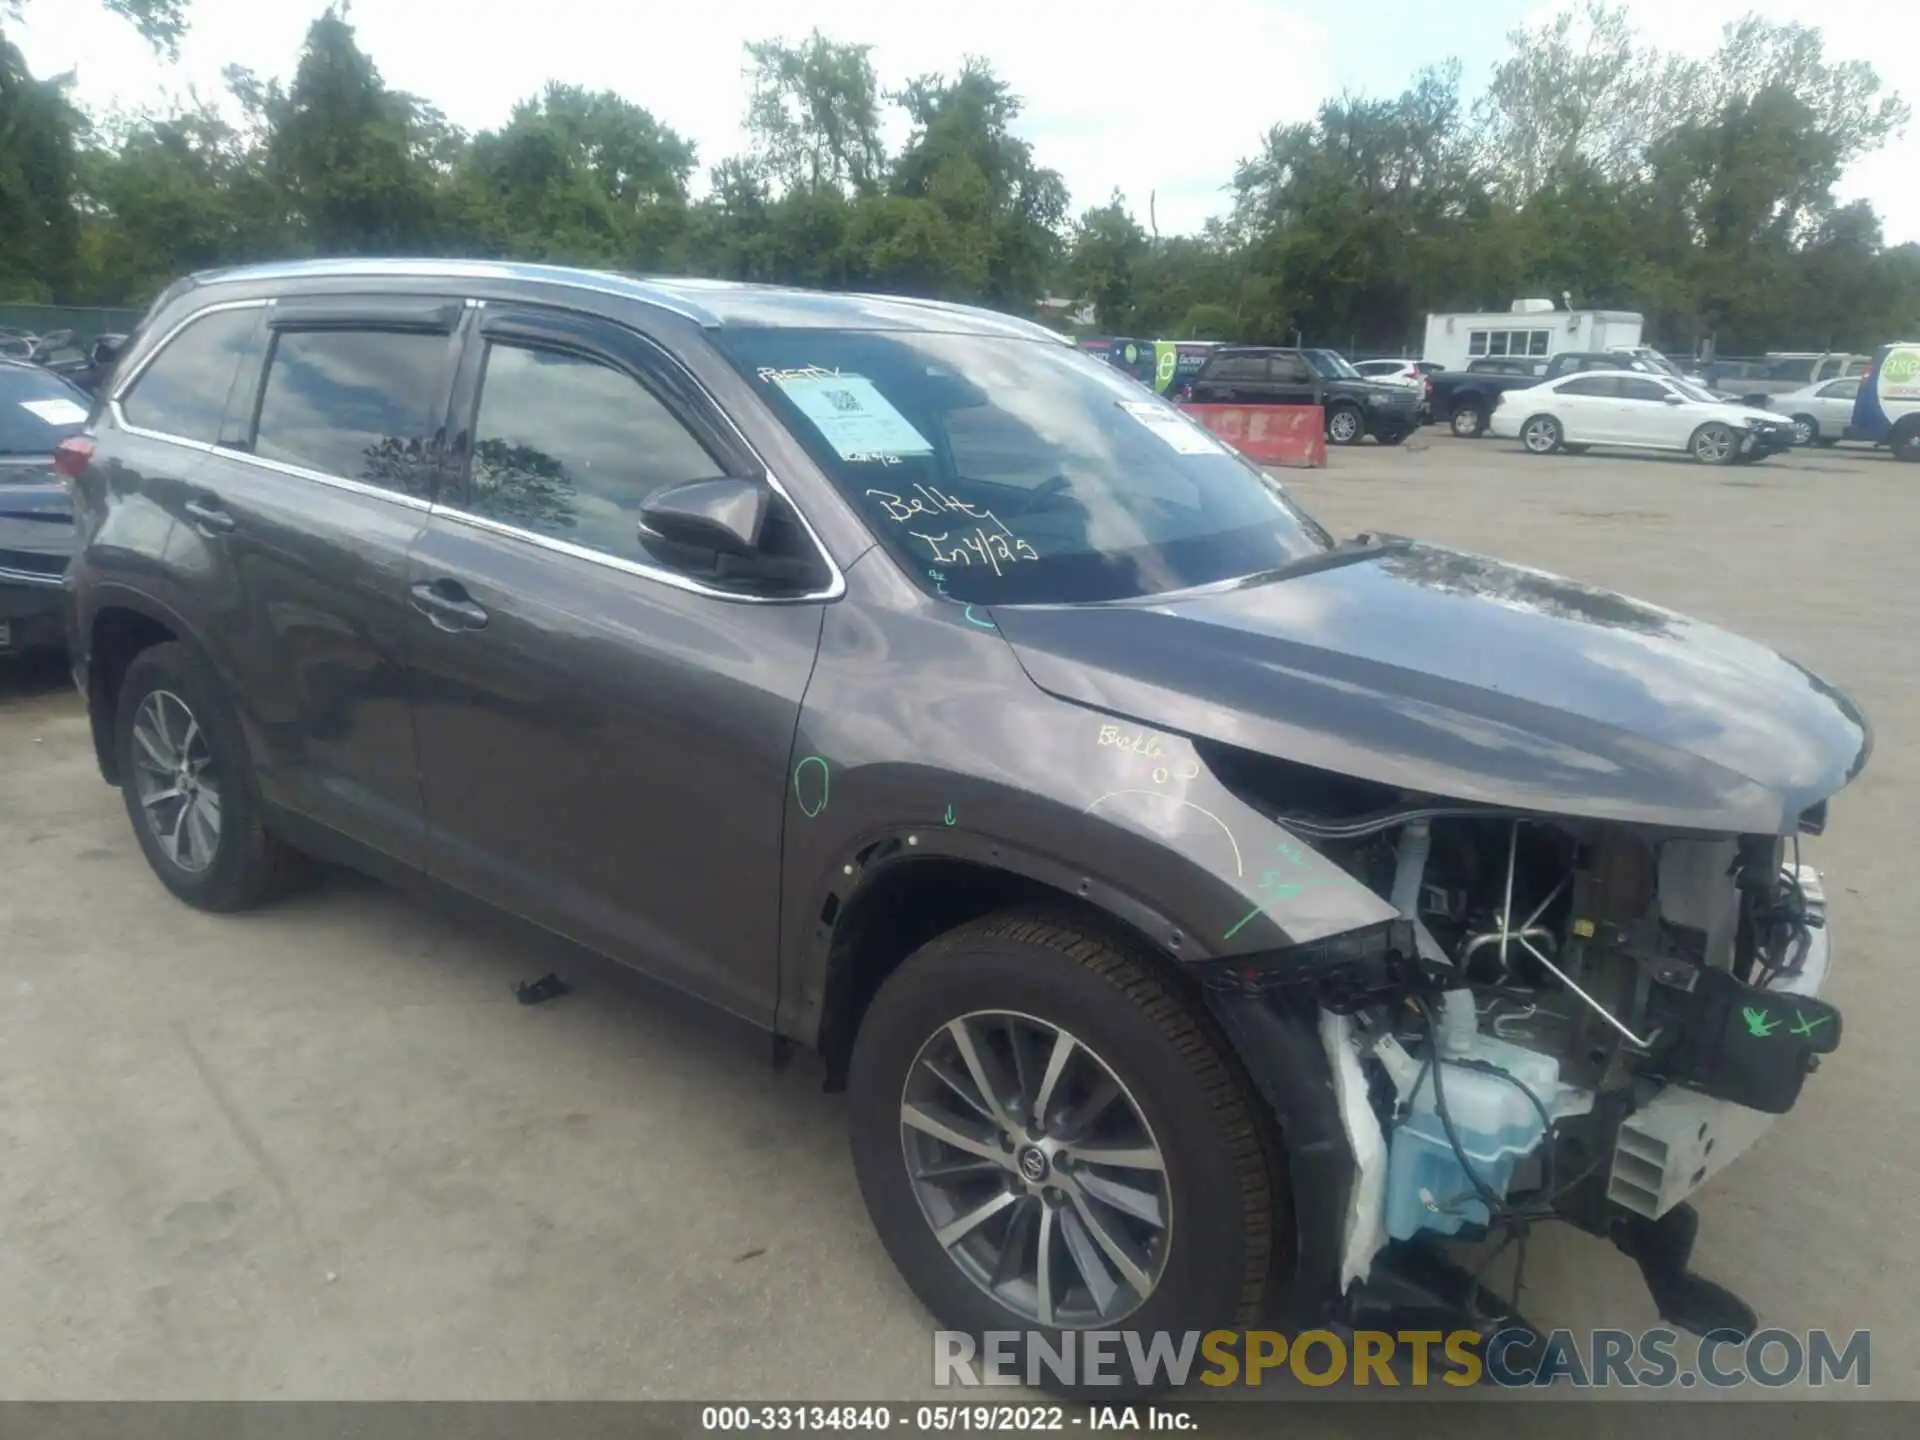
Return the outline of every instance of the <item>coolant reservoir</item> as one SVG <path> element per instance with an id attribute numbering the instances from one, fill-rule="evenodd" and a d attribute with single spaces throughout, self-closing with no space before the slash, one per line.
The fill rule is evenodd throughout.
<path id="1" fill-rule="evenodd" d="M 1545 1131 L 1540 1113 L 1515 1083 L 1451 1061 L 1486 1062 L 1527 1085 L 1554 1119 L 1590 1108 L 1591 1092 L 1561 1086 L 1558 1060 L 1490 1035 L 1476 1033 L 1456 1039 L 1464 1048 L 1443 1051 L 1447 1062 L 1443 1082 L 1449 1116 L 1473 1171 L 1493 1193 L 1505 1199 L 1516 1165 L 1540 1145 Z M 1390 1142 L 1385 1202 L 1386 1229 L 1394 1239 L 1408 1239 L 1421 1230 L 1453 1235 L 1469 1224 L 1486 1225 L 1490 1215 L 1449 1140 L 1437 1110 L 1431 1066 L 1420 1081 L 1404 1121 L 1395 1129 Z"/>

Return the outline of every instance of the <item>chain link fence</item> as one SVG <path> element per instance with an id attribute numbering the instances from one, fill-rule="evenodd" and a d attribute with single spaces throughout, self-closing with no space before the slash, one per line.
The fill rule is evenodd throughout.
<path id="1" fill-rule="evenodd" d="M 145 310 L 135 308 L 77 307 L 19 303 L 0 303 L 0 331 L 15 331 L 37 336 L 45 336 L 61 330 L 71 330 L 78 341 L 84 343 L 102 334 L 130 332 L 143 316 Z"/>

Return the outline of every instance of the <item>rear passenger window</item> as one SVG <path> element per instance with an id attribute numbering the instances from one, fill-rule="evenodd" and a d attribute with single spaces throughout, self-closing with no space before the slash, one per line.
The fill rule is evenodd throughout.
<path id="1" fill-rule="evenodd" d="M 328 329 L 281 331 L 275 339 L 264 382 L 253 449 L 256 456 L 422 498 L 429 497 L 450 341 L 446 335 L 391 331 Z"/>
<path id="2" fill-rule="evenodd" d="M 492 344 L 488 352 L 475 427 L 467 510 L 471 513 L 628 560 L 648 559 L 638 542 L 639 507 L 651 493 L 667 485 L 721 475 L 724 469 L 654 394 L 628 374 L 584 357 L 515 345 Z"/>
<path id="3" fill-rule="evenodd" d="M 226 403 L 241 361 L 248 348 L 260 311 L 258 306 L 202 313 L 177 332 L 146 366 L 121 402 L 121 410 L 132 426 L 187 440 L 211 443 L 218 438 Z"/>

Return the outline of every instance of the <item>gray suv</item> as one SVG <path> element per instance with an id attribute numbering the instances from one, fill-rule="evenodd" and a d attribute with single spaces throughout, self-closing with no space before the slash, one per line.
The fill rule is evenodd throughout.
<path id="1" fill-rule="evenodd" d="M 1818 994 L 1831 960 L 1820 881 L 1794 849 L 1868 757 L 1867 723 L 1842 693 L 1760 645 L 1612 593 L 1387 535 L 1335 542 L 1269 477 L 1136 383 L 1036 325 L 957 305 L 497 264 L 332 260 L 200 274 L 166 291 L 130 345 L 89 424 L 59 450 L 77 518 L 68 625 L 100 762 L 158 879 L 188 904 L 228 911 L 262 901 L 319 857 L 445 892 L 634 965 L 820 1054 L 847 1101 L 857 1175 L 886 1249 L 945 1327 L 1038 1332 L 1326 1323 L 1418 1307 L 1452 1316 L 1471 1291 L 1442 1246 L 1562 1217 L 1637 1258 L 1664 1315 L 1693 1328 L 1751 1325 L 1752 1311 L 1689 1269 L 1693 1190 L 1789 1107 L 1841 1024 Z"/>

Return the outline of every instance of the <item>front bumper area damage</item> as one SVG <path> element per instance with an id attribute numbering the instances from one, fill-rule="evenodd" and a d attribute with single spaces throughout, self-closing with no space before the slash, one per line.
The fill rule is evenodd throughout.
<path id="1" fill-rule="evenodd" d="M 1286 1142 L 1298 1256 L 1284 1324 L 1504 1329 L 1518 1325 L 1526 1237 L 1542 1223 L 1565 1222 L 1614 1244 L 1637 1263 L 1664 1320 L 1690 1331 L 1754 1331 L 1758 1318 L 1735 1294 L 1689 1270 L 1698 1217 L 1688 1200 L 1770 1129 L 1841 1034 L 1841 1015 L 1819 998 L 1833 961 L 1820 875 L 1797 860 L 1797 842 L 1770 836 L 1715 836 L 1439 807 L 1379 826 L 1330 825 L 1306 841 L 1392 901 L 1402 918 L 1265 954 L 1218 961 L 1206 968 L 1206 999 L 1274 1111 Z M 1472 1270 L 1451 1259 L 1447 1240 L 1492 1242 Z M 1503 1297 L 1482 1284 L 1511 1249 L 1513 1281 Z"/>

